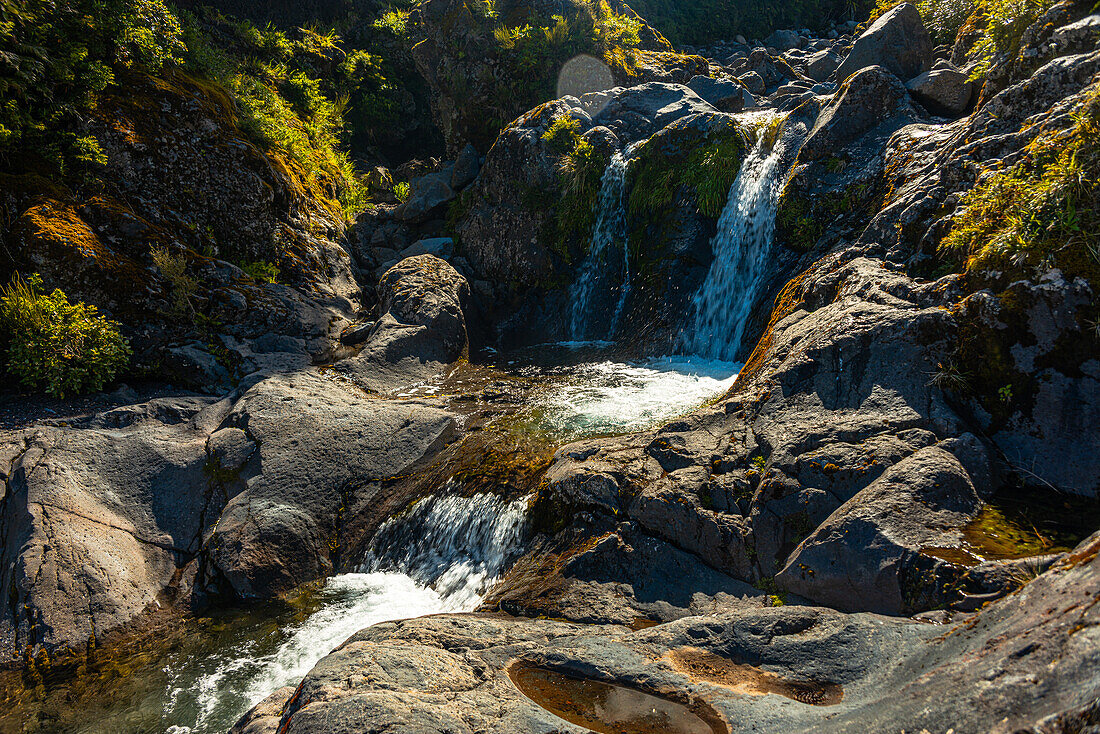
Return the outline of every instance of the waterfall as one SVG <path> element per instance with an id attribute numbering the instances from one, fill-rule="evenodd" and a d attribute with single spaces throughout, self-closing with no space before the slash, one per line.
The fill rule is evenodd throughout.
<path id="1" fill-rule="evenodd" d="M 484 494 L 471 497 L 444 494 L 425 498 L 403 515 L 389 520 L 377 531 L 360 571 L 369 572 L 397 571 L 410 577 L 419 584 L 432 588 L 452 605 L 472 610 L 504 569 L 509 556 L 518 546 L 525 528 L 526 498 L 506 505 L 494 495 Z"/>
<path id="2" fill-rule="evenodd" d="M 579 274 L 570 291 L 572 305 L 571 334 L 572 340 L 581 341 L 602 337 L 614 337 L 630 287 L 629 255 L 625 200 L 625 185 L 628 162 L 626 154 L 615 152 L 602 177 L 596 204 L 596 218 L 592 233 L 588 255 L 581 265 Z M 621 275 L 618 279 L 609 251 L 616 242 L 621 243 L 623 253 Z M 609 303 L 601 299 L 605 295 L 612 295 L 617 288 L 619 294 L 614 307 L 608 311 L 605 324 L 594 318 L 595 312 L 604 313 Z"/>
<path id="3" fill-rule="evenodd" d="M 172 734 L 203 734 L 226 731 L 244 713 L 280 687 L 298 683 L 320 659 L 359 630 L 381 622 L 439 613 L 473 611 L 479 604 L 482 596 L 500 575 L 525 534 L 527 499 L 507 503 L 492 495 L 461 496 L 447 495 L 425 498 L 403 514 L 382 524 L 359 571 L 329 578 L 319 594 L 320 607 L 307 618 L 279 628 L 266 617 L 224 633 L 224 647 L 200 660 L 191 656 L 170 662 L 165 669 L 169 679 L 164 710 L 164 730 Z"/>
<path id="4" fill-rule="evenodd" d="M 694 300 L 695 322 L 684 334 L 683 347 L 689 353 L 713 359 L 732 361 L 736 358 L 752 306 L 760 288 L 770 254 L 779 199 L 783 186 L 783 144 L 775 141 L 773 125 L 766 122 L 758 127 L 756 144 L 746 159 L 730 191 L 728 200 L 719 220 L 717 233 L 712 242 L 714 258 L 704 282 Z"/>

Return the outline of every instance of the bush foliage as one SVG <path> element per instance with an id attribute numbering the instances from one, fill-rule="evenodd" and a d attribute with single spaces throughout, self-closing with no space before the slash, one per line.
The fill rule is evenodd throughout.
<path id="1" fill-rule="evenodd" d="M 100 316 L 94 306 L 71 302 L 59 288 L 48 295 L 41 290 L 42 282 L 36 274 L 24 279 L 16 275 L 10 284 L 0 289 L 0 321 L 7 344 L 7 369 L 25 385 L 58 397 L 99 390 L 127 365 L 131 352 L 116 323 Z"/>
<path id="2" fill-rule="evenodd" d="M 988 172 L 962 201 L 965 208 L 940 246 L 940 253 L 971 271 L 1002 271 L 1011 276 L 1025 275 L 1039 267 L 1059 267 L 1071 275 L 1080 275 L 1100 283 L 1100 88 L 1094 87 L 1075 110 L 1074 124 L 1066 131 L 1041 135 L 1028 146 L 1025 158 L 1013 167 Z"/>

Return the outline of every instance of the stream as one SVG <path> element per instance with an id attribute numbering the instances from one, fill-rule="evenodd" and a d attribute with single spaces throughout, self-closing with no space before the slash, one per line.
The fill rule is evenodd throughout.
<path id="1" fill-rule="evenodd" d="M 321 658 L 359 630 L 384 621 L 440 613 L 473 611 L 523 545 L 527 498 L 507 502 L 491 493 L 472 494 L 448 480 L 440 489 L 382 525 L 354 572 L 335 576 L 288 599 L 171 623 L 163 638 L 71 668 L 36 675 L 35 671 L 5 672 L 0 728 L 28 732 L 209 734 L 226 731 L 253 706 L 283 686 L 295 685 Z M 716 257 L 686 325 L 683 350 L 691 354 L 656 357 L 633 354 L 611 342 L 585 340 L 614 337 L 631 284 L 624 188 L 628 157 L 617 154 L 604 174 L 588 260 L 582 264 L 572 294 L 571 333 L 577 341 L 537 346 L 508 355 L 490 352 L 438 379 L 409 387 L 392 399 L 418 401 L 455 411 L 464 417 L 491 415 L 482 428 L 499 421 L 532 434 L 550 448 L 588 437 L 628 433 L 655 427 L 723 395 L 733 384 L 741 366 L 734 361 L 769 251 L 782 168 L 761 127 L 756 145 L 732 188 L 712 246 Z"/>
<path id="2" fill-rule="evenodd" d="M 134 649 L 110 653 L 73 674 L 73 669 L 57 670 L 40 682 L 8 679 L 3 687 L 8 704 L 0 715 L 0 730 L 77 734 L 118 733 L 212 734 L 226 732 L 244 713 L 280 687 L 297 684 L 318 661 L 355 632 L 380 622 L 434 614 L 472 611 L 523 545 L 527 498 L 507 502 L 492 494 L 465 495 L 453 481 L 381 526 L 355 572 L 337 575 L 286 600 L 213 613 L 206 617 L 173 621 L 171 631 Z M 621 434 L 659 425 L 724 393 L 733 383 L 740 365 L 695 357 L 633 357 L 606 341 L 544 345 L 508 355 L 489 355 L 483 364 L 468 365 L 439 380 L 411 387 L 395 399 L 419 400 L 458 410 L 473 395 L 479 411 L 495 390 L 511 389 L 506 418 L 558 446 L 588 436 Z"/>

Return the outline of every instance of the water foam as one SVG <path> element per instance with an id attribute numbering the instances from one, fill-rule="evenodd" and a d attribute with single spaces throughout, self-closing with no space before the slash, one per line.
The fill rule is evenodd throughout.
<path id="1" fill-rule="evenodd" d="M 564 439 L 592 435 L 629 432 L 644 429 L 688 412 L 725 391 L 732 385 L 740 368 L 739 364 L 688 356 L 669 356 L 636 362 L 607 360 L 583 364 L 571 369 L 567 378 L 554 385 L 537 397 L 535 407 L 544 427 Z"/>

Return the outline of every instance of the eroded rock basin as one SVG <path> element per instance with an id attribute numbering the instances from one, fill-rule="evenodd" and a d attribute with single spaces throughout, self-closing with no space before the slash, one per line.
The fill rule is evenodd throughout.
<path id="1" fill-rule="evenodd" d="M 568 675 L 517 660 L 506 669 L 511 680 L 522 693 L 543 708 L 569 722 L 603 734 L 726 734 L 728 729 L 713 710 L 703 702 L 695 700 L 688 705 L 625 686 Z"/>

